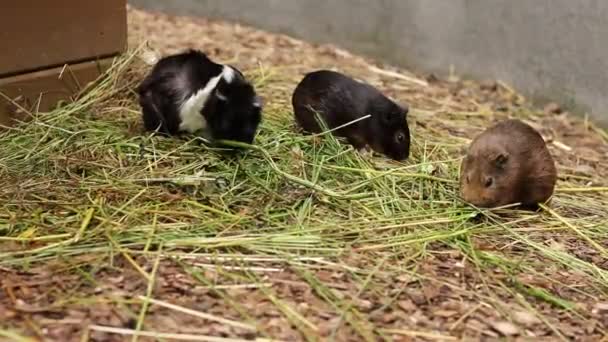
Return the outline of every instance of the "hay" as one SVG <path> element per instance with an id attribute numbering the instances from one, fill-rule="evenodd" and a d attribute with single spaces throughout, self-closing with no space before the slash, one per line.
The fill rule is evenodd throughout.
<path id="1" fill-rule="evenodd" d="M 98 331 L 164 337 L 253 336 L 239 325 L 256 327 L 255 336 L 286 340 L 328 338 L 366 340 L 412 337 L 435 339 L 458 337 L 496 337 L 503 333 L 492 328 L 493 321 L 519 325 L 520 335 L 567 339 L 573 336 L 602 336 L 608 328 L 595 306 L 608 294 L 608 199 L 605 178 L 607 145 L 604 131 L 570 116 L 551 117 L 534 109 L 519 95 L 504 85 L 487 91 L 474 82 L 429 80 L 394 68 L 388 68 L 326 46 L 318 47 L 234 25 L 191 21 L 185 26 L 202 30 L 224 29 L 217 35 L 242 35 L 272 47 L 289 45 L 274 53 L 287 60 L 273 64 L 263 62 L 268 53 L 256 50 L 257 58 L 246 58 L 256 48 L 225 48 L 251 78 L 266 99 L 265 117 L 255 144 L 239 156 L 228 159 L 193 136 L 182 139 L 157 137 L 142 132 L 134 88 L 148 68 L 139 59 L 143 46 L 118 59 L 106 75 L 74 102 L 0 134 L 0 264 L 8 297 L 0 302 L 9 311 L 24 312 L 18 299 L 21 295 L 35 305 L 65 312 L 69 309 L 88 312 L 81 321 L 92 323 L 91 335 Z M 303 70 L 344 60 L 344 70 L 378 85 L 390 95 L 413 106 L 410 118 L 413 140 L 411 157 L 404 164 L 362 155 L 328 135 L 309 137 L 296 133 L 288 98 Z M 497 118 L 517 117 L 532 123 L 546 136 L 559 167 L 558 189 L 550 205 L 535 213 L 508 209 L 482 210 L 465 205 L 458 197 L 457 178 L 462 146 Z M 53 325 L 42 312 L 31 312 L 28 319 L 13 318 L 3 336 L 13 336 L 15 330 L 45 337 L 39 328 Z M 52 275 L 57 283 L 46 290 L 35 287 L 37 296 L 14 293 L 26 281 Z M 183 316 L 200 298 L 213 303 L 194 317 L 217 317 L 216 322 L 186 320 Z M 135 321 L 134 330 L 103 327 L 112 324 L 106 305 L 122 312 L 122 321 Z M 181 303 L 178 312 L 152 310 L 146 297 Z M 528 312 L 539 321 L 529 327 L 513 314 Z M 568 141 L 560 125 L 569 125 L 569 133 L 583 134 L 587 138 Z M 79 337 L 83 331 L 63 330 L 61 336 Z M 85 309 L 91 305 L 106 316 L 101 317 Z M 170 316 L 177 325 L 158 323 Z M 558 148 L 559 144 L 571 147 L 573 152 Z M 147 14 L 131 11 L 134 18 Z"/>

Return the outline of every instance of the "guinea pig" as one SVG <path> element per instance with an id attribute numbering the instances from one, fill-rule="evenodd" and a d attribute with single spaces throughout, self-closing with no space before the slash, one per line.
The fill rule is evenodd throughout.
<path id="1" fill-rule="evenodd" d="M 139 101 L 142 108 L 144 126 L 146 130 L 159 132 L 168 135 L 175 135 L 200 131 L 212 141 L 221 139 L 252 143 L 258 126 L 261 120 L 262 110 L 261 100 L 256 94 L 254 87 L 248 82 L 240 71 L 229 65 L 223 65 L 213 62 L 203 52 L 196 50 L 189 50 L 182 53 L 160 58 L 138 87 Z"/>
<path id="2" fill-rule="evenodd" d="M 557 173 L 554 161 L 541 135 L 530 126 L 519 120 L 503 120 L 484 131 L 473 140 L 461 165 L 460 176 L 460 188 L 462 199 L 476 206 L 490 208 L 509 204 L 520 203 L 523 208 L 537 208 L 538 203 L 544 203 L 552 196 L 557 178 Z"/>
<path id="3" fill-rule="evenodd" d="M 370 117 L 338 129 L 332 132 L 336 136 L 345 138 L 352 145 L 359 150 L 369 147 L 373 150 L 396 160 L 408 159 L 410 146 L 410 133 L 407 121 L 408 108 L 400 106 L 382 94 L 379 90 L 368 84 L 360 82 L 340 73 L 327 70 L 319 70 L 307 74 L 297 86 L 292 97 L 292 103 L 296 122 L 307 133 L 321 133 L 321 128 L 316 118 L 318 114 L 330 130 L 336 128 L 368 115 Z"/>

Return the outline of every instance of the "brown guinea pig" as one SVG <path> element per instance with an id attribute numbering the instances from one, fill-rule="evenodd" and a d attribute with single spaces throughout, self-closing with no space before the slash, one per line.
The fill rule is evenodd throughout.
<path id="1" fill-rule="evenodd" d="M 541 135 L 530 126 L 518 120 L 504 120 L 484 131 L 473 140 L 462 163 L 460 173 L 460 189 L 462 198 L 469 203 L 481 207 L 496 207 L 519 202 L 525 208 L 535 208 L 538 204 L 546 201 L 551 197 L 556 183 L 557 175 L 555 164 Z"/>
<path id="2" fill-rule="evenodd" d="M 346 138 L 348 142 L 357 149 L 362 149 L 368 146 L 378 153 L 386 155 L 395 160 L 402 160 L 408 158 L 410 146 L 410 134 L 406 118 L 409 109 L 399 105 L 389 99 L 371 85 L 357 81 L 343 74 L 327 70 L 321 70 L 307 74 L 295 89 L 292 99 L 292 103 L 296 120 L 300 127 L 305 131 L 312 133 L 320 133 L 321 129 L 316 117 L 317 112 L 329 129 L 333 129 L 347 124 L 368 115 L 369 117 L 333 131 L 334 135 Z"/>

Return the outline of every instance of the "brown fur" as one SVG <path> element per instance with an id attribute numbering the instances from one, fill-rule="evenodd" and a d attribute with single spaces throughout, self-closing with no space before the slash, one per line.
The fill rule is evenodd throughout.
<path id="1" fill-rule="evenodd" d="M 539 203 L 545 202 L 552 196 L 557 178 L 557 173 L 554 162 L 541 135 L 528 125 L 518 120 L 504 120 L 484 131 L 473 140 L 461 165 L 460 180 L 460 189 L 462 198 L 471 204 L 482 207 L 496 207 L 520 202 L 524 207 L 535 207 Z"/>

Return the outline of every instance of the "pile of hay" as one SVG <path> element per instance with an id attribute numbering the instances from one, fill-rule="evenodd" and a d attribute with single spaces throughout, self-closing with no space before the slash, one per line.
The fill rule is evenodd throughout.
<path id="1" fill-rule="evenodd" d="M 28 336 L 58 340 L 123 340 L 139 333 L 141 339 L 226 340 L 256 339 L 303 340 L 386 340 L 521 337 L 599 340 L 608 332 L 608 183 L 608 134 L 591 123 L 566 114 L 545 113 L 531 107 L 523 97 L 500 82 L 479 83 L 417 75 L 369 61 L 330 46 L 318 46 L 234 24 L 152 14 L 129 9 L 131 51 L 115 63 L 105 76 L 70 104 L 0 134 L 0 336 L 23 340 Z M 148 68 L 140 59 L 144 37 L 154 49 L 170 54 L 188 47 L 201 48 L 219 61 L 237 65 L 254 83 L 266 101 L 263 123 L 254 147 L 235 158 L 225 158 L 195 137 L 183 139 L 156 137 L 143 132 L 134 89 Z M 333 68 L 368 81 L 392 97 L 411 106 L 412 152 L 409 160 L 400 164 L 379 156 L 367 159 L 329 136 L 312 138 L 297 133 L 292 117 L 290 95 L 303 73 L 319 68 Z M 477 210 L 458 199 L 458 171 L 463 149 L 471 138 L 493 122 L 508 117 L 521 118 L 542 132 L 558 165 L 559 179 L 552 203 L 539 212 Z"/>

